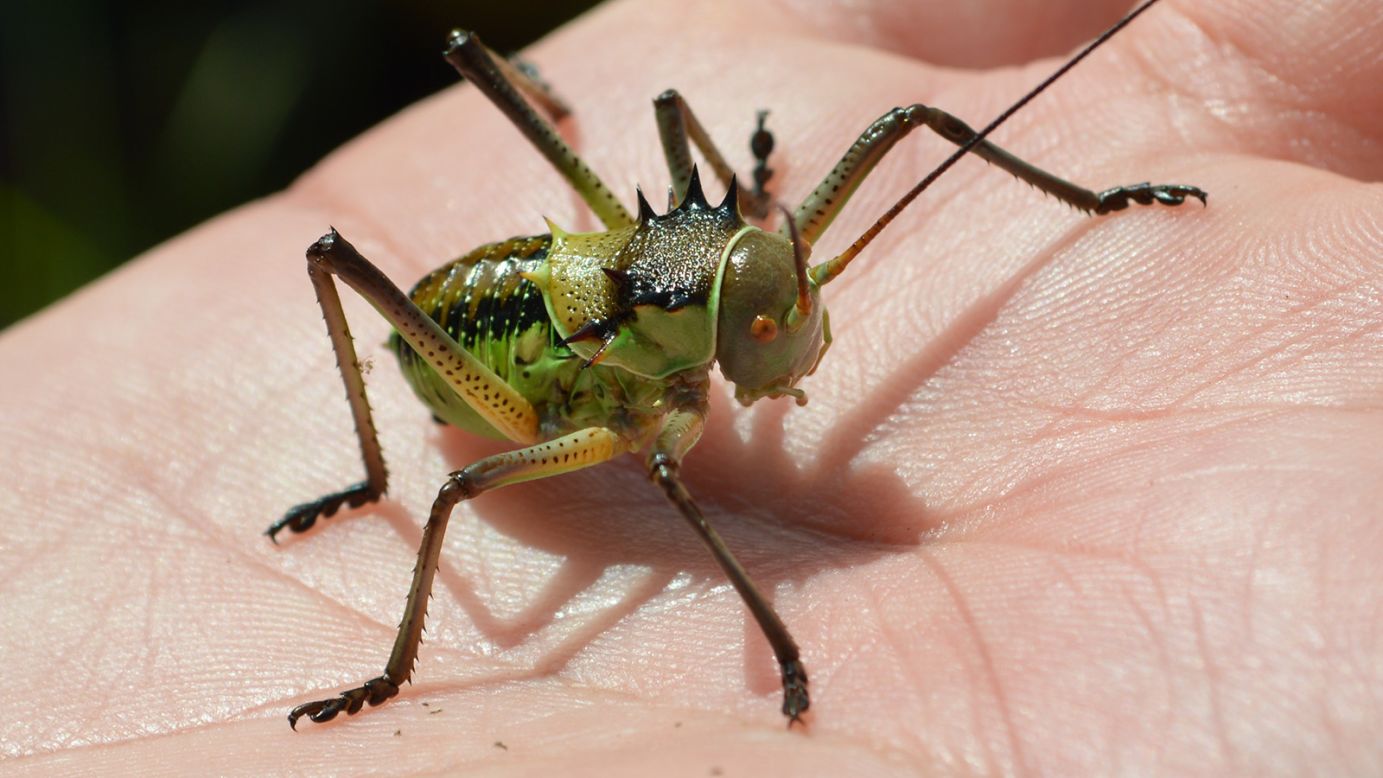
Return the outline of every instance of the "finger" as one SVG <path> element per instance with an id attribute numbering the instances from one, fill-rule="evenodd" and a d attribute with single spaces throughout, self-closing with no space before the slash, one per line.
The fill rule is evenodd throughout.
<path id="1" fill-rule="evenodd" d="M 1289 0 L 1234 0 L 1222 3 L 1178 3 L 1173 6 L 1182 16 L 1156 22 L 1167 31 L 1159 48 L 1142 51 L 1150 70 L 1181 62 L 1169 79 L 1186 98 L 1203 104 L 1209 117 L 1217 124 L 1226 149 L 1310 164 L 1364 181 L 1383 178 L 1383 147 L 1378 142 L 1378 118 L 1383 112 L 1383 18 L 1377 3 L 1342 0 L 1303 4 Z"/>
<path id="2" fill-rule="evenodd" d="M 985 68 L 1026 63 L 1035 59 L 1063 54 L 1102 31 L 1132 7 L 1130 0 L 1057 0 L 1053 3 L 1030 0 L 978 0 L 974 2 L 919 2 L 915 0 L 873 0 L 862 3 L 817 3 L 804 0 L 788 0 L 789 14 L 775 17 L 758 7 L 754 12 L 762 26 L 789 25 L 801 32 L 828 41 L 843 42 L 889 51 L 940 66 L 967 68 Z"/>

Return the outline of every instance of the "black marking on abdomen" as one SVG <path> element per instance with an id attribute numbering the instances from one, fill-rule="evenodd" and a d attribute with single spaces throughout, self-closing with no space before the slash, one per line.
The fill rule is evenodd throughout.
<path id="1" fill-rule="evenodd" d="M 513 348 L 503 349 L 512 357 L 503 364 L 492 364 L 491 345 L 499 341 L 511 340 L 537 326 L 546 328 L 549 345 L 558 343 L 542 293 L 535 284 L 520 276 L 521 272 L 537 269 L 546 259 L 551 240 L 547 234 L 488 244 L 437 269 L 420 280 L 410 292 L 410 298 L 461 345 L 502 376 L 507 376 L 513 363 Z M 422 359 L 395 333 L 390 342 L 406 369 L 415 368 Z"/>

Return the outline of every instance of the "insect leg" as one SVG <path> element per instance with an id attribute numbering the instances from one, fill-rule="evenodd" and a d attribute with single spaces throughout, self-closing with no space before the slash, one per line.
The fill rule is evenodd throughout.
<path id="1" fill-rule="evenodd" d="M 550 121 L 557 122 L 572 114 L 571 106 L 555 92 L 549 83 L 542 78 L 536 66 L 514 54 L 504 57 L 498 56 L 486 46 L 486 51 L 494 61 L 504 77 L 545 113 Z"/>
<path id="2" fill-rule="evenodd" d="M 347 388 L 368 476 L 367 482 L 293 508 L 265 531 L 272 538 L 285 527 L 297 533 L 312 527 L 318 516 L 332 516 L 344 502 L 354 507 L 376 499 L 384 492 L 386 474 L 354 348 L 331 274 L 338 277 L 369 301 L 416 351 L 487 422 L 516 443 L 534 443 L 538 438 L 538 413 L 527 400 L 460 345 L 334 229 L 307 249 L 308 271 L 318 295 Z"/>
<path id="3" fill-rule="evenodd" d="M 794 219 L 803 231 L 819 236 L 881 156 L 915 126 L 925 126 L 960 147 L 955 154 L 973 153 L 1059 200 L 1089 213 L 1102 214 L 1126 208 L 1130 202 L 1145 205 L 1156 203 L 1173 206 L 1182 204 L 1188 196 L 1206 203 L 1207 194 L 1195 186 L 1175 184 L 1159 185 L 1144 183 L 1115 187 L 1098 193 L 1071 183 L 1020 159 L 986 140 L 959 119 L 941 109 L 915 104 L 906 108 L 895 108 L 879 120 L 860 137 L 828 177 L 795 212 Z M 949 160 L 902 197 L 841 254 L 811 269 L 812 279 L 821 286 L 839 276 L 861 250 L 954 159 Z M 871 135 L 876 127 L 882 129 L 878 138 Z"/>
<path id="4" fill-rule="evenodd" d="M 475 34 L 462 30 L 453 30 L 444 56 L 461 75 L 471 81 L 528 139 L 566 179 L 608 229 L 631 225 L 635 222 L 624 207 L 594 172 L 560 137 L 549 122 L 538 115 L 519 92 L 538 97 L 540 104 L 547 103 L 540 95 L 551 96 L 551 92 L 502 58 L 493 57 Z"/>
<path id="5" fill-rule="evenodd" d="M 683 97 L 674 89 L 669 89 L 654 99 L 655 116 L 677 203 L 685 198 L 691 179 L 693 166 L 689 141 L 694 143 L 721 182 L 728 187 L 734 175 L 734 171 L 725 160 Z M 754 217 L 761 218 L 767 215 L 769 199 L 762 187 L 771 173 L 766 166 L 766 158 L 772 147 L 772 137 L 762 125 L 767 112 L 760 112 L 758 129 L 755 134 L 753 147 L 758 158 L 754 190 L 741 201 L 745 212 Z"/>
<path id="6" fill-rule="evenodd" d="M 938 108 L 915 104 L 889 111 L 862 133 L 831 172 L 794 213 L 794 219 L 802 236 L 813 242 L 823 233 L 854 191 L 887 151 L 914 128 L 924 125 L 957 146 L 966 145 L 977 133 L 956 117 Z M 1179 205 L 1189 196 L 1205 201 L 1206 194 L 1197 187 L 1184 185 L 1153 185 L 1146 183 L 1115 187 L 1098 193 L 1067 181 L 1019 158 L 986 140 L 981 140 L 968 150 L 1046 193 L 1083 211 L 1100 214 L 1124 209 L 1129 203 Z"/>
<path id="7" fill-rule="evenodd" d="M 315 290 L 346 390 L 367 476 L 366 480 L 318 499 L 295 506 L 267 529 L 265 534 L 276 541 L 276 534 L 287 526 L 294 532 L 303 532 L 313 526 L 319 516 L 328 518 L 334 515 L 344 503 L 354 508 L 379 499 L 387 489 L 387 471 L 373 420 L 357 355 L 338 293 L 332 280 L 309 262 L 308 273 Z"/>
<path id="8" fill-rule="evenodd" d="M 704 425 L 704 416 L 702 411 L 676 411 L 668 415 L 647 462 L 651 480 L 662 489 L 705 543 L 756 620 L 768 641 L 780 666 L 784 697 L 782 712 L 789 720 L 789 726 L 798 721 L 810 704 L 807 686 L 807 675 L 800 658 L 799 648 L 783 622 L 706 519 L 683 485 L 678 472 L 682 457 L 698 439 Z"/>
<path id="9" fill-rule="evenodd" d="M 1098 193 L 1065 180 L 1015 156 L 987 140 L 982 139 L 969 148 L 971 152 L 1053 197 L 1088 213 L 1101 214 L 1122 210 L 1132 202 L 1145 205 L 1157 202 L 1167 205 L 1180 205 L 1188 195 L 1205 202 L 1206 194 L 1197 187 L 1186 185 L 1152 185 L 1147 182 L 1111 188 Z M 925 125 L 942 137 L 958 146 L 965 146 L 977 133 L 963 121 L 941 109 L 916 105 L 907 110 L 920 110 Z"/>
<path id="10" fill-rule="evenodd" d="M 810 244 L 815 244 L 854 192 L 884 155 L 917 125 L 909 109 L 894 108 L 875 121 L 860 135 L 830 172 L 815 189 L 795 210 L 792 217 L 799 235 Z"/>
<path id="11" fill-rule="evenodd" d="M 594 427 L 530 447 L 485 458 L 450 475 L 436 497 L 423 532 L 403 618 L 383 674 L 332 698 L 306 703 L 296 707 L 287 715 L 292 728 L 303 715 L 316 722 L 330 721 L 342 711 L 353 715 L 367 703 L 377 705 L 396 695 L 401 684 L 410 679 L 418 654 L 429 599 L 446 528 L 455 505 L 486 491 L 511 484 L 553 476 L 598 464 L 628 450 L 628 442 L 617 433 L 606 428 Z"/>

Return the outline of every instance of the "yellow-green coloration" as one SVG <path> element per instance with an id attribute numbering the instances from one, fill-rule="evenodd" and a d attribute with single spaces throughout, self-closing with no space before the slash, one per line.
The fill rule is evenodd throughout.
<path id="1" fill-rule="evenodd" d="M 753 191 L 741 193 L 728 166 L 681 95 L 669 89 L 653 101 L 677 207 L 659 216 L 639 193 L 637 220 L 525 99 L 525 95 L 557 117 L 566 105 L 521 68 L 499 62 L 474 35 L 456 30 L 445 56 L 498 107 L 570 183 L 607 228 L 601 233 L 570 233 L 549 222 L 550 233 L 488 244 L 432 272 L 406 295 L 334 229 L 307 249 L 308 269 L 346 388 L 367 480 L 292 508 L 266 532 L 305 531 L 346 505 L 358 507 L 379 499 L 388 489 L 388 475 L 358 359 L 337 291 L 338 280 L 361 294 L 396 328 L 391 343 L 410 385 L 438 419 L 473 432 L 523 445 L 448 474 L 427 517 L 402 621 L 383 674 L 331 698 L 298 705 L 289 715 L 290 725 L 305 716 L 320 722 L 386 701 L 411 679 L 447 525 L 455 506 L 491 489 L 569 472 L 646 449 L 645 470 L 713 555 L 767 638 L 782 675 L 783 713 L 791 724 L 810 708 L 807 674 L 796 643 L 786 626 L 709 523 L 680 480 L 681 461 L 699 441 L 710 405 L 709 371 L 718 364 L 742 404 L 788 395 L 806 402 L 798 383 L 815 369 L 831 340 L 821 288 L 840 275 L 883 228 L 957 158 L 971 152 L 1066 203 L 1096 214 L 1124 209 L 1129 203 L 1175 205 L 1206 194 L 1195 186 L 1136 184 L 1098 192 L 1067 182 L 989 143 L 988 132 L 1057 77 L 1053 77 L 979 132 L 942 110 L 918 104 L 889 110 L 866 129 L 810 195 L 784 217 L 777 233 L 746 223 L 739 203 L 759 219 L 775 202 L 764 188 L 773 141 L 760 115 L 750 146 L 756 160 Z M 811 249 L 870 171 L 901 138 L 924 126 L 960 148 L 875 221 L 845 252 L 809 267 Z M 707 204 L 690 154 L 693 142 L 728 192 L 718 207 Z M 1151 0 L 1058 71 L 1059 76 L 1155 0 Z"/>
<path id="2" fill-rule="evenodd" d="M 657 398 L 639 386 L 628 392 L 616 372 L 598 365 L 584 370 L 582 361 L 561 340 L 549 318 L 541 290 L 524 276 L 543 267 L 550 248 L 550 236 L 542 235 L 488 244 L 422 278 L 409 297 L 452 337 L 533 405 L 539 416 L 540 437 L 547 438 L 615 416 L 633 418 L 641 415 L 639 408 L 656 404 Z M 483 419 L 396 331 L 389 340 L 407 380 L 419 397 L 440 420 L 471 432 L 500 440 L 508 437 Z"/>
<path id="3" fill-rule="evenodd" d="M 790 241 L 779 234 L 756 231 L 745 235 L 733 246 L 722 271 L 719 300 L 719 318 L 722 334 L 717 347 L 717 356 L 723 375 L 735 385 L 736 398 L 746 406 L 759 398 L 792 395 L 805 403 L 805 395 L 793 387 L 802 377 L 811 374 L 830 342 L 827 314 L 816 282 L 807 280 L 809 307 L 804 314 L 798 314 L 794 248 Z M 798 248 L 804 259 L 811 249 L 799 241 Z"/>
<path id="4" fill-rule="evenodd" d="M 821 349 L 823 311 L 818 304 L 808 320 L 787 326 L 795 294 L 792 242 L 747 224 L 739 212 L 737 187 L 716 208 L 708 205 L 697 180 L 678 207 L 661 216 L 644 206 L 638 224 L 599 233 L 569 233 L 549 222 L 552 233 L 489 244 L 428 274 L 410 293 L 411 299 L 461 345 L 527 399 L 538 412 L 543 439 L 593 425 L 611 426 L 641 445 L 667 408 L 666 395 L 703 382 L 718 357 L 742 400 L 784 393 L 814 365 Z M 439 419 L 469 431 L 501 439 L 506 437 L 478 415 L 396 332 L 390 339 L 409 384 Z M 780 336 L 766 342 L 750 337 L 750 325 L 757 316 L 778 320 Z M 731 331 L 717 338 L 722 321 Z"/>
<path id="5" fill-rule="evenodd" d="M 748 229 L 731 197 L 717 209 L 707 206 L 698 186 L 672 211 L 660 217 L 645 208 L 636 226 L 604 233 L 572 234 L 553 227 L 553 249 L 544 272 L 532 276 L 546 294 L 549 314 L 561 334 L 582 358 L 621 368 L 643 378 L 660 379 L 687 369 L 706 369 L 715 357 L 714 288 L 728 249 L 738 233 Z"/>

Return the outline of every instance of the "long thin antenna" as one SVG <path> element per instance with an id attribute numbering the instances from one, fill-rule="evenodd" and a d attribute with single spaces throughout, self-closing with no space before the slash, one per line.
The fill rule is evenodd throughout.
<path id="1" fill-rule="evenodd" d="M 1096 38 L 1077 54 L 969 139 L 890 208 L 840 255 L 812 269 L 812 278 L 819 284 L 823 284 L 839 275 L 852 260 L 909 204 L 947 170 L 1013 115 L 1140 15 L 1160 0 L 1148 0 L 1142 4 Z"/>

